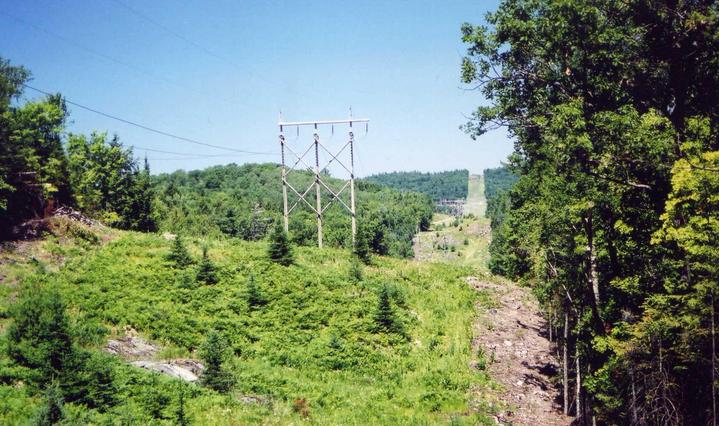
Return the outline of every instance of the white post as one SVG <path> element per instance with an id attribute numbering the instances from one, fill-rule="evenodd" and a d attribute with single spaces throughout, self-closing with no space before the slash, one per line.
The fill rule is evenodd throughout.
<path id="1" fill-rule="evenodd" d="M 284 126 L 280 125 L 280 133 L 279 138 L 281 146 L 281 170 L 283 190 L 283 197 L 284 219 L 284 228 L 285 232 L 289 232 L 289 214 L 288 209 L 287 186 L 286 176 L 285 155 L 285 137 L 283 131 L 283 127 Z"/>
<path id="2" fill-rule="evenodd" d="M 354 153 L 353 149 L 354 139 L 354 135 L 352 125 L 352 121 L 350 121 L 349 126 L 349 133 L 350 155 L 350 193 L 351 221 L 352 243 L 354 247 L 356 240 L 357 229 L 356 220 L 355 192 L 354 177 Z"/>
<path id="3" fill-rule="evenodd" d="M 319 156 L 319 137 L 317 125 L 315 123 L 314 128 L 315 161 L 315 175 L 316 197 L 317 222 L 318 240 L 318 247 L 321 248 L 323 247 L 322 212 L 321 194 L 320 181 Z"/>

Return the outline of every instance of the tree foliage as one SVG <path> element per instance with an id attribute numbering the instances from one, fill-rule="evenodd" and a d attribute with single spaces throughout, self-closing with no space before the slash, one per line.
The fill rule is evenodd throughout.
<path id="1" fill-rule="evenodd" d="M 123 148 L 116 136 L 109 142 L 104 134 L 63 136 L 68 115 L 66 104 L 60 94 L 47 96 L 42 100 L 29 101 L 23 104 L 13 103 L 23 92 L 22 86 L 30 77 L 30 73 L 22 67 L 13 66 L 6 60 L 0 57 L 0 224 L 0 240 L 12 237 L 13 226 L 29 219 L 43 217 L 59 205 L 78 206 L 87 214 L 119 228 L 152 231 L 156 228 L 151 202 L 153 196 L 149 181 L 149 169 L 140 172 L 131 150 Z"/>
<path id="2" fill-rule="evenodd" d="M 55 425 L 61 422 L 65 416 L 64 409 L 64 401 L 60 389 L 61 388 L 54 382 L 48 386 L 43 399 L 43 404 L 37 414 L 33 424 L 39 426 L 48 426 Z"/>

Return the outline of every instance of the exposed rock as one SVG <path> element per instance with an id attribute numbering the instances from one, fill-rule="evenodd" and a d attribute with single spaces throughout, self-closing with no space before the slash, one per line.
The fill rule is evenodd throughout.
<path id="1" fill-rule="evenodd" d="M 193 365 L 201 371 L 203 367 L 199 362 L 192 360 L 175 360 L 167 362 L 153 361 L 142 361 L 135 361 L 130 363 L 131 365 L 162 373 L 163 374 L 189 382 L 193 382 L 198 380 L 198 374 L 196 374 L 187 367 L 188 361 L 192 361 Z M 184 361 L 183 365 L 180 365 L 179 361 Z"/>
<path id="2" fill-rule="evenodd" d="M 128 359 L 151 358 L 159 351 L 160 347 L 146 341 L 142 338 L 138 336 L 128 335 L 115 340 L 110 339 L 107 344 L 105 350 L 110 353 Z"/>

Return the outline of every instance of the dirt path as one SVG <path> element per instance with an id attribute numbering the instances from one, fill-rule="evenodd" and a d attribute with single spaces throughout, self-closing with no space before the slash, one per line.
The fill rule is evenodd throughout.
<path id="1" fill-rule="evenodd" d="M 482 311 L 475 325 L 475 338 L 472 343 L 475 353 L 483 353 L 487 370 L 493 379 L 501 384 L 500 403 L 506 408 L 496 416 L 499 424 L 524 425 L 569 425 L 572 419 L 562 415 L 558 391 L 551 382 L 551 377 L 556 377 L 560 369 L 549 342 L 545 335 L 545 321 L 540 314 L 536 300 L 526 289 L 508 281 L 501 284 L 482 281 L 475 277 L 468 277 L 467 282 L 475 289 L 482 292 L 487 292 L 491 299 L 496 300 L 496 305 L 490 308 L 477 306 Z"/>
<path id="2" fill-rule="evenodd" d="M 552 348 L 545 334 L 546 324 L 540 313 L 538 303 L 528 288 L 523 288 L 507 280 L 489 274 L 488 268 L 490 233 L 490 220 L 484 217 L 487 203 L 484 194 L 484 181 L 481 175 L 470 175 L 468 185 L 468 194 L 464 212 L 475 217 L 464 217 L 457 226 L 443 222 L 445 217 L 437 215 L 434 229 L 417 235 L 414 246 L 416 260 L 422 261 L 444 262 L 474 267 L 481 278 L 473 276 L 467 278 L 467 283 L 483 295 L 477 305 L 477 319 L 474 325 L 473 353 L 481 354 L 474 368 L 483 368 L 501 389 L 477 389 L 474 395 L 476 405 L 490 405 L 497 410 L 495 418 L 499 424 L 540 426 L 569 425 L 572 419 L 562 415 L 558 391 L 551 382 L 553 377 L 559 378 L 559 365 L 552 352 Z M 435 227 L 441 223 L 445 225 L 440 229 Z"/>

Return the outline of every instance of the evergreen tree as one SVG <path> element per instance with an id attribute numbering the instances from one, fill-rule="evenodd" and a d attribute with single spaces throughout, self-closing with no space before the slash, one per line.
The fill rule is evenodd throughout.
<path id="1" fill-rule="evenodd" d="M 143 170 L 134 172 L 134 186 L 131 192 L 131 196 L 123 214 L 126 222 L 126 227 L 130 229 L 146 232 L 153 232 L 157 230 L 157 226 L 153 210 L 153 201 L 154 193 L 151 181 L 149 164 L 146 157 Z"/>
<path id="2" fill-rule="evenodd" d="M 193 262 L 191 257 L 188 251 L 183 242 L 180 234 L 177 234 L 173 242 L 173 245 L 170 253 L 166 256 L 166 260 L 174 263 L 176 267 L 183 268 L 189 265 Z"/>
<path id="3" fill-rule="evenodd" d="M 247 287 L 245 292 L 245 296 L 248 306 L 251 308 L 257 307 L 265 304 L 266 302 L 258 285 L 257 284 L 253 275 L 251 275 L 248 280 Z"/>
<path id="4" fill-rule="evenodd" d="M 40 385 L 46 385 L 54 378 L 62 376 L 76 360 L 76 355 L 73 343 L 70 324 L 62 297 L 55 289 L 47 289 L 39 285 L 35 285 L 24 289 L 19 300 L 12 310 L 13 321 L 8 328 L 7 348 L 9 357 L 18 364 L 33 369 L 38 373 L 34 378 Z"/>
<path id="5" fill-rule="evenodd" d="M 205 386 L 219 392 L 227 392 L 235 382 L 230 372 L 226 371 L 224 363 L 227 356 L 228 348 L 226 340 L 221 334 L 213 330 L 209 334 L 201 349 L 200 353 L 205 365 L 205 369 L 201 377 L 201 383 Z"/>
<path id="6" fill-rule="evenodd" d="M 53 382 L 48 386 L 44 396 L 43 403 L 35 418 L 34 425 L 39 426 L 48 426 L 57 424 L 61 422 L 65 416 L 64 409 L 64 401 L 59 387 L 57 383 Z"/>
<path id="7" fill-rule="evenodd" d="M 177 409 L 175 413 L 176 415 L 176 422 L 178 426 L 186 426 L 190 424 L 190 421 L 187 416 L 185 402 L 185 391 L 184 386 L 180 385 L 178 388 L 178 398 Z"/>
<path id="8" fill-rule="evenodd" d="M 377 306 L 373 317 L 375 324 L 375 330 L 380 332 L 395 333 L 401 334 L 404 332 L 401 324 L 397 318 L 391 299 L 390 291 L 388 286 L 384 285 L 379 289 Z"/>
<path id="9" fill-rule="evenodd" d="M 362 263 L 355 257 L 353 257 L 350 262 L 349 277 L 352 281 L 356 283 L 360 283 L 363 279 L 363 274 Z"/>
<path id="10" fill-rule="evenodd" d="M 371 257 L 370 253 L 369 240 L 367 233 L 364 227 L 359 227 L 355 239 L 355 243 L 353 248 L 353 252 L 363 263 L 368 264 L 371 262 Z"/>
<path id="11" fill-rule="evenodd" d="M 288 237 L 281 223 L 278 223 L 275 227 L 273 232 L 270 237 L 270 244 L 268 250 L 268 257 L 274 262 L 287 267 L 293 263 L 293 256 Z"/>
<path id="12" fill-rule="evenodd" d="M 210 259 L 208 255 L 208 251 L 207 246 L 203 247 L 203 252 L 201 260 L 198 267 L 198 271 L 196 277 L 198 282 L 201 282 L 207 284 L 216 284 L 219 280 L 216 271 L 216 267 Z"/>

